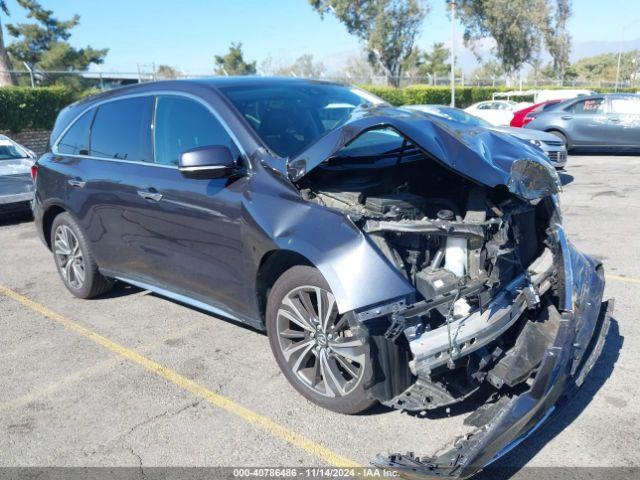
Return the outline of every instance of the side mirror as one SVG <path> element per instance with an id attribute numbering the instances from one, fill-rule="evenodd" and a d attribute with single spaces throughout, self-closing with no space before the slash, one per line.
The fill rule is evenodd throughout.
<path id="1" fill-rule="evenodd" d="M 178 168 L 182 175 L 188 178 L 201 179 L 212 179 L 226 177 L 230 176 L 238 171 L 238 165 L 229 148 L 225 146 L 204 146 L 191 149 L 184 152 L 180 155 Z"/>

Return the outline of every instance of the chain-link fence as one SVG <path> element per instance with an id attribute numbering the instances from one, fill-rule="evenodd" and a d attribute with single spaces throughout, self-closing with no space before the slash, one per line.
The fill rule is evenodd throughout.
<path id="1" fill-rule="evenodd" d="M 215 77 L 214 73 L 201 73 L 176 71 L 168 74 L 150 69 L 140 69 L 132 72 L 70 71 L 47 71 L 39 70 L 29 71 L 19 70 L 10 71 L 14 84 L 24 86 L 67 85 L 79 89 L 93 89 L 105 90 L 129 84 L 171 79 Z M 562 82 L 544 77 L 533 78 L 529 76 L 509 80 L 504 77 L 483 78 L 476 76 L 463 74 L 455 77 L 456 86 L 509 87 L 516 89 L 526 89 L 544 86 L 587 88 L 591 87 L 614 90 L 618 88 L 640 88 L 640 79 L 636 78 L 617 81 L 609 79 L 573 79 Z M 397 85 L 401 87 L 416 85 L 439 86 L 450 86 L 450 75 L 440 75 L 388 77 L 384 75 L 372 75 L 356 76 L 346 73 L 340 74 L 322 75 L 319 79 L 355 84 L 370 85 Z"/>

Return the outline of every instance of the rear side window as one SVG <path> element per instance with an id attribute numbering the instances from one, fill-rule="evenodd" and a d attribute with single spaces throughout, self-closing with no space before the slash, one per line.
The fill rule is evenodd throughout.
<path id="1" fill-rule="evenodd" d="M 89 155 L 89 133 L 94 114 L 95 114 L 95 109 L 91 109 L 90 111 L 84 113 L 71 127 L 62 138 L 58 144 L 57 149 L 59 153 L 74 155 Z"/>
<path id="2" fill-rule="evenodd" d="M 151 138 L 151 122 L 153 103 L 153 97 L 137 97 L 109 102 L 99 106 L 91 130 L 90 155 L 95 157 L 110 158 L 123 160 L 147 162 L 152 161 Z"/>
<path id="3" fill-rule="evenodd" d="M 640 96 L 636 97 L 627 97 L 617 98 L 615 97 L 611 99 L 611 107 L 612 113 L 617 114 L 623 114 L 640 115 Z"/>
<path id="4" fill-rule="evenodd" d="M 154 140 L 155 162 L 159 164 L 170 165 L 177 165 L 180 154 L 192 148 L 204 146 L 227 146 L 236 156 L 237 150 L 231 138 L 223 126 L 209 110 L 198 102 L 187 98 L 170 96 L 161 96 L 156 99 L 156 110 L 154 126 Z"/>
<path id="5" fill-rule="evenodd" d="M 577 102 L 565 109 L 569 112 L 579 114 L 592 114 L 603 113 L 604 109 L 604 98 L 596 98 L 592 99 L 588 99 Z"/>

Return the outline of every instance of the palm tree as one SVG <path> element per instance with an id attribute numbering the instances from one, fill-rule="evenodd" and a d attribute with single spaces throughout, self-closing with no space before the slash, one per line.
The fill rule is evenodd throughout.
<path id="1" fill-rule="evenodd" d="M 4 45 L 2 28 L 1 15 L 3 13 L 9 17 L 9 11 L 5 0 L 0 0 L 0 87 L 13 84 L 13 80 L 10 72 L 11 66 L 8 56 L 7 52 Z"/>

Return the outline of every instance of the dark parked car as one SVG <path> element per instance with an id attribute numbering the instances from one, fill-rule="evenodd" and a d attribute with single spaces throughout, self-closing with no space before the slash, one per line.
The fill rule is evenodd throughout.
<path id="1" fill-rule="evenodd" d="M 504 134 L 393 108 L 357 88 L 301 79 L 229 78 L 213 80 L 158 82 L 114 90 L 69 106 L 61 112 L 51 136 L 51 151 L 38 160 L 35 211 L 37 230 L 51 250 L 62 279 L 73 295 L 86 299 L 107 292 L 118 279 L 266 331 L 276 360 L 289 381 L 301 394 L 321 406 L 343 413 L 357 413 L 377 402 L 412 412 L 444 408 L 477 393 L 488 402 L 467 420 L 478 428 L 448 452 L 434 458 L 399 455 L 377 458 L 376 463 L 387 468 L 427 475 L 438 473 L 467 476 L 508 451 L 547 418 L 558 402 L 580 385 L 599 354 L 609 319 L 603 304 L 604 274 L 600 262 L 577 251 L 566 239 L 558 209 L 558 176 L 540 149 Z"/>
<path id="2" fill-rule="evenodd" d="M 21 211 L 29 210 L 34 194 L 34 187 L 31 175 L 31 168 L 35 161 L 35 154 L 31 151 L 12 140 L 4 135 L 0 135 L 0 214 L 8 212 Z"/>
<path id="3" fill-rule="evenodd" d="M 557 104 L 544 111 L 537 113 L 534 119 L 524 127 L 544 131 L 555 134 L 564 141 L 568 149 L 609 149 L 620 150 L 640 148 L 640 95 L 626 94 L 607 94 L 601 95 L 583 96 Z"/>

